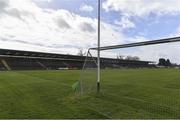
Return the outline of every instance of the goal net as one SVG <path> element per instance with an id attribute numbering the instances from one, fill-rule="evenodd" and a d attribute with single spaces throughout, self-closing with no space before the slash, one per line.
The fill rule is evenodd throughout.
<path id="1" fill-rule="evenodd" d="M 79 92 L 78 90 L 77 92 L 82 94 L 85 93 L 89 93 L 94 92 L 96 91 L 96 87 L 97 71 L 97 57 L 96 55 L 97 51 L 95 50 L 89 50 L 88 49 L 87 54 L 85 58 L 82 70 L 80 74 L 80 78 L 78 82 L 79 82 L 80 88 Z"/>
<path id="2" fill-rule="evenodd" d="M 143 42 L 130 44 L 121 45 L 113 46 L 101 47 L 101 88 L 97 102 L 101 103 L 100 99 L 108 100 L 107 104 L 110 104 L 111 108 L 101 111 L 102 106 L 98 106 L 101 108 L 97 108 L 97 104 L 92 103 L 93 108 L 95 108 L 99 111 L 110 118 L 112 118 L 117 115 L 122 118 L 154 118 L 158 119 L 171 118 L 178 118 L 180 114 L 180 80 L 179 82 L 180 76 L 180 63 L 180 59 L 178 51 L 180 50 L 179 43 L 175 43 L 180 40 L 180 38 L 172 38 L 168 39 L 164 39 L 156 41 Z M 80 82 L 81 84 L 81 94 L 90 93 L 96 93 L 97 89 L 97 48 L 92 48 L 87 54 L 81 74 Z M 168 43 L 173 41 L 174 43 Z"/>

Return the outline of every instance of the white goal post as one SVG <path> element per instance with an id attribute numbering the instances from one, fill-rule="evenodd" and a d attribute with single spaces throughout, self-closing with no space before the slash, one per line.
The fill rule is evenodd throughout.
<path id="1" fill-rule="evenodd" d="M 156 40 L 147 41 L 143 42 L 139 42 L 126 44 L 116 45 L 112 46 L 108 46 L 100 47 L 99 44 L 97 48 L 91 48 L 88 50 L 88 53 L 90 53 L 89 51 L 92 50 L 97 50 L 98 52 L 98 56 L 97 61 L 98 59 L 97 70 L 97 92 L 101 91 L 100 90 L 100 77 L 101 79 L 100 74 L 100 51 L 110 50 L 113 49 L 126 48 L 135 47 L 144 46 L 153 45 L 162 44 L 176 42 L 180 42 L 180 37 L 175 37 L 171 38 L 168 38 Z M 100 39 L 97 40 L 100 41 Z"/>

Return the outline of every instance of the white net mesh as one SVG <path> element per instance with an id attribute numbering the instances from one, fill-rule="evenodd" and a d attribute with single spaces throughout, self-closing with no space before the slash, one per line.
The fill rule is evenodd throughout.
<path id="1" fill-rule="evenodd" d="M 88 51 L 87 54 L 83 67 L 80 78 L 80 81 L 79 79 L 81 86 L 81 93 L 87 93 L 94 92 L 96 91 L 96 87 L 97 71 L 97 58 L 93 56 L 95 55 L 93 54 L 96 54 L 96 51 L 90 52 L 92 51 Z"/>
<path id="2" fill-rule="evenodd" d="M 179 118 L 180 112 L 180 95 L 179 88 L 180 90 L 179 73 L 178 60 L 179 58 L 176 51 L 173 52 L 155 51 L 156 54 L 150 54 L 148 55 L 144 54 L 140 54 L 142 50 L 149 50 L 148 53 L 151 53 L 151 50 L 159 49 L 159 48 L 163 49 L 167 48 L 167 45 L 156 45 L 152 46 L 137 48 L 132 48 L 117 50 L 109 50 L 101 52 L 101 92 L 94 98 L 94 96 L 90 99 L 96 99 L 97 103 L 95 102 L 91 103 L 92 108 L 95 108 L 96 110 L 109 118 L 141 118 L 139 119 L 151 118 L 158 119 Z M 92 50 L 90 54 L 88 52 L 81 75 L 82 93 L 96 92 L 97 68 L 96 61 L 96 57 Z M 168 48 L 173 48 L 174 45 L 178 47 L 178 44 L 168 44 Z M 99 106 L 104 104 L 110 104 L 105 106 Z M 109 108 L 108 110 L 107 106 L 111 106 L 113 109 Z"/>
<path id="3" fill-rule="evenodd" d="M 109 60 L 109 65 L 112 66 L 107 68 L 109 69 L 102 70 L 103 87 L 103 91 L 107 96 L 111 96 L 114 100 L 116 99 L 115 103 L 119 106 L 118 104 L 124 105 L 128 108 L 116 114 L 128 113 L 130 118 L 178 118 L 180 114 L 180 95 L 179 88 L 180 90 L 179 81 L 179 73 L 180 71 L 178 66 L 179 62 L 179 58 L 177 50 L 180 49 L 173 46 L 179 46 L 179 43 L 169 43 L 169 44 L 146 46 L 134 48 L 121 49 L 113 50 L 107 50 L 107 54 L 105 53 L 101 53 L 106 55 L 110 53 L 117 55 L 112 58 L 110 55 L 111 60 Z M 103 65 L 108 66 L 107 62 L 104 63 Z M 135 109 L 131 112 L 131 108 Z M 132 115 L 135 114 L 135 116 Z"/>

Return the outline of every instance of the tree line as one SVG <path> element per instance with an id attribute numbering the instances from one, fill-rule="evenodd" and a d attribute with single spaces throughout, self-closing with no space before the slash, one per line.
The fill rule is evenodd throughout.
<path id="1" fill-rule="evenodd" d="M 159 61 L 158 65 L 161 66 L 172 66 L 172 64 L 169 59 L 160 58 Z"/>

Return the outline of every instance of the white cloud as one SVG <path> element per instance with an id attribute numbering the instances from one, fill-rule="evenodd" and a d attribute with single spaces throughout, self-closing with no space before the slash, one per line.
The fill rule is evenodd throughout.
<path id="1" fill-rule="evenodd" d="M 107 12 L 110 11 L 114 11 L 118 12 L 122 15 L 121 20 L 117 20 L 116 19 L 115 24 L 120 25 L 123 29 L 136 27 L 134 23 L 129 19 L 132 17 L 141 17 L 143 18 L 148 16 L 152 14 L 154 14 L 158 16 L 167 15 L 179 15 L 180 13 L 180 8 L 179 10 L 180 4 L 180 0 L 131 0 L 107 0 L 103 3 L 103 7 Z M 178 43 L 172 43 L 174 44 L 169 43 L 171 44 L 159 45 L 142 47 L 138 47 L 134 49 L 130 48 L 129 48 L 125 50 L 122 49 L 120 50 L 122 54 L 136 56 L 140 56 L 142 60 L 147 60 L 158 61 L 158 59 L 162 57 L 167 58 L 168 58 L 174 62 L 180 63 L 180 59 L 178 51 L 180 50 L 180 44 Z M 127 38 L 129 42 L 134 42 L 147 41 L 148 39 L 141 36 L 136 36 L 132 38 L 126 37 Z M 179 27 L 174 34 L 170 33 L 169 37 L 180 36 L 180 27 Z M 118 50 L 116 51 L 108 51 L 111 52 L 116 52 L 116 54 Z"/>
<path id="2" fill-rule="evenodd" d="M 31 0 L 10 0 L 8 1 L 4 0 L 0 0 L 0 3 L 5 3 L 0 5 L 4 7 L 0 7 L 0 42 L 1 48 L 11 49 L 28 50 L 48 52 L 52 52 L 65 54 L 69 53 L 70 54 L 76 54 L 80 48 L 87 49 L 90 47 L 95 47 L 97 44 L 97 20 L 89 17 L 83 17 L 77 14 L 62 9 L 56 10 L 48 9 L 44 9 L 39 7 Z M 133 38 L 130 38 L 121 33 L 115 26 L 106 23 L 102 21 L 101 24 L 101 45 L 103 46 L 120 44 L 125 43 L 125 41 L 133 42 L 140 41 L 144 41 L 148 39 L 139 36 Z M 151 60 L 153 57 L 156 58 L 163 54 L 169 56 L 177 56 L 180 46 L 176 45 L 172 47 L 156 47 L 158 48 L 149 47 L 132 52 L 132 50 L 130 55 L 136 55 L 136 54 L 142 58 L 149 58 L 146 60 Z M 131 22 L 126 19 L 122 19 L 120 25 L 125 28 L 130 28 L 135 27 Z M 112 56 L 116 55 L 116 51 L 109 51 L 107 54 L 101 53 L 105 56 Z"/>
<path id="3" fill-rule="evenodd" d="M 45 9 L 39 7 L 31 0 L 9 0 L 9 2 L 4 8 L 3 14 L 0 14 L 0 40 L 1 48 L 15 49 L 26 50 L 40 51 L 51 52 L 56 52 L 66 54 L 66 53 L 75 54 L 78 48 L 82 48 L 87 49 L 90 47 L 94 47 L 97 43 L 97 19 L 87 17 L 83 17 L 79 15 L 70 12 L 66 10 L 60 9 L 59 10 Z M 102 32 L 102 40 L 101 44 L 104 45 L 116 44 L 122 42 L 124 36 L 116 31 L 115 32 L 115 27 L 109 24 L 102 22 L 102 28 L 101 26 Z M 5 0 L 0 0 L 1 2 Z"/>
<path id="4" fill-rule="evenodd" d="M 53 0 L 34 0 L 32 1 L 39 2 L 51 2 Z"/>
<path id="5" fill-rule="evenodd" d="M 125 16 L 136 16 L 141 17 L 149 15 L 152 13 L 157 15 L 170 14 L 175 14 L 180 13 L 180 8 L 179 10 L 180 4 L 180 0 L 106 0 L 103 4 L 103 8 L 107 11 L 112 11 L 110 10 L 122 12 Z"/>
<path id="6" fill-rule="evenodd" d="M 91 12 L 95 9 L 91 6 L 86 4 L 83 4 L 82 6 L 81 4 L 80 11 L 87 12 Z"/>
<path id="7" fill-rule="evenodd" d="M 170 37 L 180 37 L 180 26 L 176 28 L 169 36 Z"/>
<path id="8" fill-rule="evenodd" d="M 139 56 L 142 60 L 153 61 L 154 61 L 158 62 L 159 58 L 162 58 L 169 59 L 174 63 L 179 63 L 180 65 L 180 58 L 178 50 L 179 52 L 180 50 L 180 43 L 178 42 L 174 43 L 170 43 L 158 45 L 153 45 L 149 46 L 139 47 L 135 50 L 130 53 L 131 55 L 135 55 Z M 144 39 L 146 42 L 147 40 L 146 38 L 146 40 Z"/>
<path id="9" fill-rule="evenodd" d="M 115 24 L 119 26 L 123 29 L 134 28 L 136 27 L 134 23 L 127 18 L 126 17 L 122 17 L 120 21 L 116 20 L 115 19 Z"/>
<path id="10" fill-rule="evenodd" d="M 180 58 L 178 50 L 179 52 L 180 50 L 180 43 L 170 43 L 166 44 L 160 45 L 155 45 L 143 47 L 138 48 L 138 49 L 130 54 L 135 55 L 142 57 L 141 58 L 142 60 L 153 61 L 154 61 L 158 62 L 159 58 L 162 58 L 169 59 L 174 63 L 180 63 Z"/>

